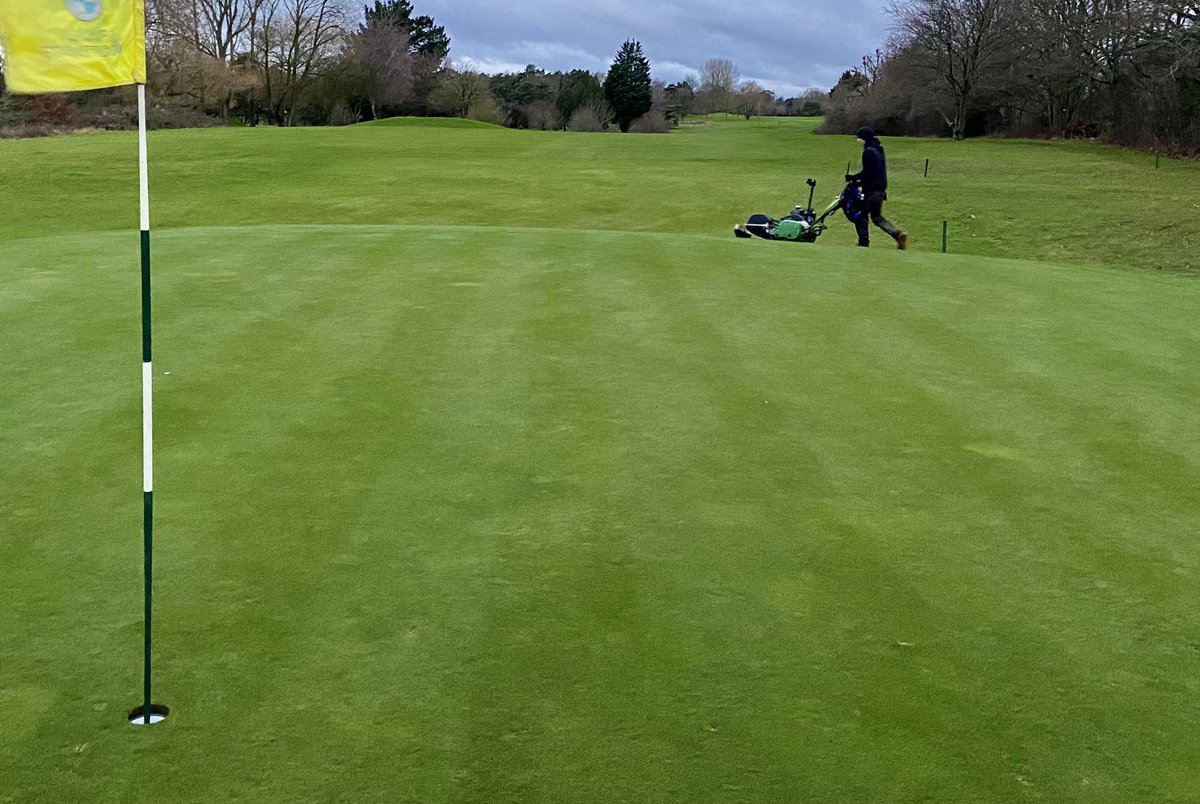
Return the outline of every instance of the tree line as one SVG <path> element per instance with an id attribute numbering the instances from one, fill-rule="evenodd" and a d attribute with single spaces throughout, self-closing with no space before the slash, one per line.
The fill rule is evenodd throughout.
<path id="1" fill-rule="evenodd" d="M 956 138 L 986 134 L 1071 137 L 1103 137 L 1120 144 L 1200 154 L 1200 3 L 1177 0 L 900 0 L 889 7 L 897 31 L 887 45 L 844 73 L 830 94 L 824 131 L 849 132 L 864 124 L 894 135 L 946 135 Z"/>
<path id="2" fill-rule="evenodd" d="M 886 134 L 966 136 L 993 134 L 1104 137 L 1121 144 L 1200 154 L 1200 3 L 1181 0 L 896 0 L 889 8 L 896 32 L 887 44 L 844 73 L 830 92 L 814 88 L 795 98 L 779 98 L 753 81 L 741 80 L 732 60 L 710 58 L 697 73 L 671 85 L 651 80 L 649 63 L 636 40 L 623 43 L 606 75 L 581 69 L 549 72 L 530 65 L 521 71 L 490 76 L 450 58 L 451 37 L 431 16 L 418 14 L 409 0 L 375 0 L 370 6 L 348 6 L 348 0 L 146 0 L 147 55 L 154 127 L 226 124 L 335 125 L 400 115 L 456 115 L 520 128 L 665 131 L 690 115 L 725 112 L 743 115 L 824 115 L 823 131 L 848 132 L 867 124 Z M 0 130 L 30 123 L 57 126 L 129 127 L 135 123 L 127 89 L 65 96 L 16 97 L 0 92 Z"/>
<path id="3" fill-rule="evenodd" d="M 336 125 L 401 115 L 457 115 L 519 128 L 666 131 L 687 115 L 712 113 L 821 115 L 826 93 L 815 88 L 800 98 L 778 99 L 753 81 L 740 81 L 735 64 L 726 59 L 710 59 L 698 73 L 672 85 L 650 79 L 650 64 L 635 39 L 621 45 L 606 75 L 581 69 L 548 72 L 531 65 L 518 72 L 487 76 L 469 64 L 450 61 L 451 36 L 430 16 L 418 14 L 409 0 L 374 0 L 373 5 L 353 7 L 344 0 L 146 0 L 146 44 L 153 127 L 227 124 Z M 0 94 L 0 127 L 30 122 L 62 126 L 128 127 L 134 123 L 127 89 L 75 95 L 20 98 Z"/>

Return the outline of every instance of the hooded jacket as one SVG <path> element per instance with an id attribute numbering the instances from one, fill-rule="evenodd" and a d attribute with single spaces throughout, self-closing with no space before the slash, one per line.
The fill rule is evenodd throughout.
<path id="1" fill-rule="evenodd" d="M 860 184 L 865 193 L 878 192 L 883 192 L 887 190 L 887 183 L 886 160 L 883 147 L 870 128 L 863 128 L 856 131 L 856 136 L 864 141 L 861 172 L 853 176 L 854 181 Z"/>

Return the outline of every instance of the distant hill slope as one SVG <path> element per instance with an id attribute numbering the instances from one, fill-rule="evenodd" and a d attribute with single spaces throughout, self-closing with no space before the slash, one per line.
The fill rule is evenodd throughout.
<path id="1" fill-rule="evenodd" d="M 471 128 L 494 129 L 503 127 L 493 124 L 469 119 L 445 117 L 391 117 L 357 124 L 358 127 L 423 127 L 467 129 Z"/>

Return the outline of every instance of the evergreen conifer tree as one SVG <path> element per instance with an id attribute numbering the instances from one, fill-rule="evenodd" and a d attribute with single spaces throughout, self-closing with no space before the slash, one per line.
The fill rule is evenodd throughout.
<path id="1" fill-rule="evenodd" d="M 605 96 L 613 110 L 615 119 L 621 131 L 626 132 L 632 122 L 650 110 L 652 105 L 651 79 L 649 62 L 644 56 L 640 42 L 628 39 L 622 46 L 609 70 L 603 86 Z"/>
<path id="2" fill-rule="evenodd" d="M 413 7 L 410 0 L 375 0 L 374 5 L 364 7 L 365 23 L 360 28 L 360 32 L 374 25 L 388 25 L 405 32 L 411 37 L 410 48 L 411 53 L 432 57 L 440 63 L 448 56 L 450 40 L 446 34 L 443 26 L 436 25 L 432 17 L 425 15 L 413 16 Z"/>

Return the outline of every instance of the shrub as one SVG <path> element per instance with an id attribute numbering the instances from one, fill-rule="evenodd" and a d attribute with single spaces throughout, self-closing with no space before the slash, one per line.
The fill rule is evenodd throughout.
<path id="1" fill-rule="evenodd" d="M 189 106 L 177 106 L 157 103 L 150 105 L 148 112 L 148 126 L 152 129 L 172 129 L 213 127 L 222 125 L 222 121 Z"/>
<path id="2" fill-rule="evenodd" d="M 658 134 L 669 133 L 671 129 L 670 123 L 662 112 L 653 111 L 638 118 L 629 126 L 629 133 Z"/>
<path id="3" fill-rule="evenodd" d="M 468 119 L 499 125 L 503 125 L 505 121 L 504 111 L 490 92 L 471 108 Z"/>
<path id="4" fill-rule="evenodd" d="M 69 126 L 75 121 L 75 109 L 66 96 L 61 94 L 34 95 L 31 100 L 31 115 L 33 122 L 54 126 Z"/>
<path id="5" fill-rule="evenodd" d="M 577 108 L 572 114 L 567 126 L 568 131 L 595 132 L 606 130 L 609 122 L 612 118 L 612 112 L 607 103 L 599 100 L 593 100 Z"/>

